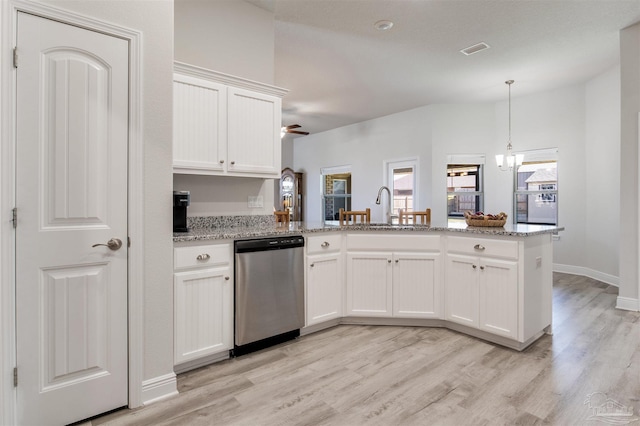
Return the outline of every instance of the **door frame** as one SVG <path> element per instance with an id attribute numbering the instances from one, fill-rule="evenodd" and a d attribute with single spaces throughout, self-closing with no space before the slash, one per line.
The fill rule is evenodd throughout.
<path id="1" fill-rule="evenodd" d="M 0 363 L 0 424 L 16 424 L 16 390 L 13 384 L 13 370 L 16 364 L 15 277 L 15 231 L 12 225 L 12 210 L 15 205 L 16 165 L 15 135 L 16 101 L 16 73 L 10 53 L 16 44 L 17 18 L 19 12 L 24 12 L 127 40 L 129 45 L 129 100 L 128 193 L 128 236 L 131 241 L 128 254 L 128 391 L 129 408 L 142 406 L 144 345 L 143 312 L 144 254 L 143 221 L 143 198 L 144 155 L 142 117 L 142 90 L 143 84 L 142 61 L 142 33 L 138 31 L 48 5 L 27 0 L 8 0 L 0 2 L 0 19 L 2 31 L 0 37 L 0 141 Z"/>

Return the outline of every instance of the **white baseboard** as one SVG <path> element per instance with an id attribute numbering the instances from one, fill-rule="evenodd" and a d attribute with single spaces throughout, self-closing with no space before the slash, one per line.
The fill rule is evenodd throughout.
<path id="1" fill-rule="evenodd" d="M 619 285 L 619 277 L 594 270 L 589 268 L 570 265 L 558 264 L 553 263 L 553 271 L 556 272 L 566 273 L 576 275 L 585 276 L 599 281 L 604 283 L 618 287 Z"/>
<path id="2" fill-rule="evenodd" d="M 142 401 L 145 406 L 168 398 L 178 394 L 177 387 L 177 381 L 176 374 L 172 372 L 168 374 L 143 381 L 142 386 Z"/>
<path id="3" fill-rule="evenodd" d="M 623 297 L 618 296 L 617 299 L 616 308 L 624 310 L 633 311 L 640 311 L 640 300 L 638 299 Z"/>

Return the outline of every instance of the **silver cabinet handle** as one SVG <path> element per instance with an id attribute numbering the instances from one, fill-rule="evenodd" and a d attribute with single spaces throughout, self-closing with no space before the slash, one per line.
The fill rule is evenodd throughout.
<path id="1" fill-rule="evenodd" d="M 229 276 L 225 276 L 225 280 L 227 281 L 231 279 L 230 278 Z"/>
<path id="2" fill-rule="evenodd" d="M 121 248 L 122 246 L 122 242 L 120 239 L 116 238 L 112 238 L 105 244 L 96 244 L 92 245 L 92 247 L 105 246 L 109 248 L 111 250 L 115 251 Z"/>
<path id="3" fill-rule="evenodd" d="M 235 161 L 231 161 L 230 163 L 231 165 L 235 165 Z"/>
<path id="4" fill-rule="evenodd" d="M 472 264 L 473 269 L 476 269 L 477 267 L 478 266 L 474 264 L 473 266 Z"/>
<path id="5" fill-rule="evenodd" d="M 310 264 L 310 268 L 311 266 L 313 269 L 314 265 L 315 264 Z"/>
<path id="6" fill-rule="evenodd" d="M 397 260 L 396 258 L 395 263 L 398 264 L 399 262 L 398 258 Z"/>
<path id="7" fill-rule="evenodd" d="M 220 164 L 224 164 L 224 160 L 220 160 L 219 162 Z"/>
<path id="8" fill-rule="evenodd" d="M 486 268 L 484 266 L 480 266 L 480 269 L 483 270 Z"/>
<path id="9" fill-rule="evenodd" d="M 330 246 L 330 243 L 325 241 L 325 243 L 324 241 L 321 245 L 322 248 L 326 248 Z"/>
<path id="10" fill-rule="evenodd" d="M 196 257 L 197 260 L 201 261 L 205 261 L 210 259 L 210 255 L 206 253 L 205 254 L 201 254 Z"/>
<path id="11" fill-rule="evenodd" d="M 479 250 L 485 250 L 485 247 L 479 244 L 476 244 L 474 247 L 474 249 Z"/>
<path id="12" fill-rule="evenodd" d="M 388 263 L 390 264 L 393 262 L 390 260 L 388 260 Z"/>

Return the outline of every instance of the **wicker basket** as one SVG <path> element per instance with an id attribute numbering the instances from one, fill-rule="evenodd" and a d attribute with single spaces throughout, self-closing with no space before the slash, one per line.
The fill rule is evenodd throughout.
<path id="1" fill-rule="evenodd" d="M 496 216 L 500 219 L 494 219 L 487 216 L 478 217 L 468 212 L 464 213 L 465 220 L 468 226 L 487 227 L 501 227 L 505 225 L 507 218 L 507 213 L 502 212 Z"/>

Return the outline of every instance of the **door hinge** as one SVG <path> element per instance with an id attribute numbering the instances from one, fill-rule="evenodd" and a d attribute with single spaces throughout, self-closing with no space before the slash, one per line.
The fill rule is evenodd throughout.
<path id="1" fill-rule="evenodd" d="M 131 241 L 129 236 L 127 236 L 127 247 L 129 248 L 131 245 Z"/>
<path id="2" fill-rule="evenodd" d="M 11 221 L 12 221 L 13 228 L 17 228 L 17 208 L 14 207 L 12 210 L 12 217 Z"/>
<path id="3" fill-rule="evenodd" d="M 17 387 L 18 383 L 18 371 L 17 367 L 14 367 L 13 372 L 13 381 L 14 387 Z"/>
<path id="4" fill-rule="evenodd" d="M 18 56 L 17 47 L 14 47 L 13 52 L 13 64 L 14 68 L 18 68 Z"/>

